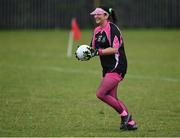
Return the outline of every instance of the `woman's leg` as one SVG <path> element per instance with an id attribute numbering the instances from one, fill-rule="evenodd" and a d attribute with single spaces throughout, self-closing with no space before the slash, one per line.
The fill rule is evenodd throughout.
<path id="1" fill-rule="evenodd" d="M 124 113 L 122 112 L 125 111 L 125 113 L 127 109 L 121 101 L 118 101 L 116 94 L 117 96 L 117 89 L 119 81 L 113 78 L 105 76 L 102 81 L 98 89 L 96 94 L 98 98 L 106 103 L 112 107 L 120 114 Z"/>
<path id="2" fill-rule="evenodd" d="M 127 108 L 123 102 L 124 101 L 119 100 L 117 96 L 117 91 L 118 85 L 117 85 L 109 92 L 109 96 L 110 95 L 116 99 L 121 107 L 122 107 L 125 112 L 126 112 L 124 115 L 128 115 L 126 114 L 127 112 L 128 113 L 128 109 Z"/>
<path id="3" fill-rule="evenodd" d="M 120 114 L 122 121 L 124 116 L 127 116 L 128 113 L 129 115 L 127 107 L 125 105 L 122 101 L 117 98 L 117 91 L 118 85 L 114 87 L 109 93 L 109 95 L 110 95 L 117 99 L 120 105 L 124 110 L 124 111 L 125 112 Z M 128 122 L 129 125 L 134 125 L 135 123 L 135 122 L 131 117 Z M 123 124 L 123 121 L 122 122 Z"/>
<path id="4" fill-rule="evenodd" d="M 115 109 L 120 115 L 122 120 L 121 124 L 120 129 L 126 129 L 133 130 L 137 129 L 137 127 L 134 120 L 131 119 L 131 115 L 129 113 L 128 115 L 128 111 L 126 107 L 122 101 L 118 100 L 117 95 L 117 89 L 119 81 L 113 78 L 105 76 L 101 82 L 101 83 L 98 89 L 96 94 L 98 98 L 106 103 Z"/>

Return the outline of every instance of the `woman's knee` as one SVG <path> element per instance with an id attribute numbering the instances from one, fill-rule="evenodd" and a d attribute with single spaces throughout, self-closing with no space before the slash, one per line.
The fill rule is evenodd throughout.
<path id="1" fill-rule="evenodd" d="M 97 91 L 96 94 L 97 98 L 102 99 L 100 100 L 104 99 L 104 94 L 99 91 Z"/>

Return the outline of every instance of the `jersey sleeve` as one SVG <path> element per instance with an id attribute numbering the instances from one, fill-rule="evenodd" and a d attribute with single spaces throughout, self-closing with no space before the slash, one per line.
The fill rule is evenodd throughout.
<path id="1" fill-rule="evenodd" d="M 119 49 L 121 46 L 123 42 L 122 36 L 118 27 L 113 24 L 111 26 L 111 47 Z"/>

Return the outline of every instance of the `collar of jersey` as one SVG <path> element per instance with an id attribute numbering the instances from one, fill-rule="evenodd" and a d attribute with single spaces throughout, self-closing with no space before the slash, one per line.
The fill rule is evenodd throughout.
<path id="1" fill-rule="evenodd" d="M 102 34 L 103 30 L 104 32 L 109 23 L 109 21 L 105 21 L 105 22 L 104 26 L 100 26 L 98 27 L 100 32 L 101 32 Z"/>

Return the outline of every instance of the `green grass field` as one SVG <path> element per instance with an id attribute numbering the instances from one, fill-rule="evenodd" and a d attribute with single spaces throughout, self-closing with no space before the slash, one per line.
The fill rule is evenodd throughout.
<path id="1" fill-rule="evenodd" d="M 101 68 L 98 57 L 86 62 L 77 61 L 74 56 L 70 60 L 66 56 L 66 50 L 68 38 L 68 31 L 63 30 L 49 31 L 42 30 L 40 31 L 0 31 L 0 136 L 70 136 L 104 136 L 108 137 L 125 136 L 137 137 L 152 136 L 157 136 L 161 137 L 168 136 L 180 136 L 180 30 L 123 30 L 126 52 L 128 60 L 128 72 L 123 82 L 122 81 L 118 90 L 118 97 L 124 101 L 138 123 L 139 129 L 133 132 L 125 132 L 119 130 L 119 124 L 120 120 L 118 114 L 108 106 L 97 99 L 95 93 L 101 79 Z M 75 45 L 82 44 L 89 44 L 92 32 L 89 29 L 82 31 L 82 40 L 79 42 L 75 42 L 73 52 L 76 48 Z"/>

